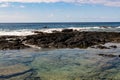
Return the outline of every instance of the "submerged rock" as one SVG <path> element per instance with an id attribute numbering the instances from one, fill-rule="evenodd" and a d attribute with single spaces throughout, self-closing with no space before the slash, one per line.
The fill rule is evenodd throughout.
<path id="1" fill-rule="evenodd" d="M 29 77 L 25 79 L 23 80 L 41 80 L 41 78 L 39 77 Z"/>
<path id="2" fill-rule="evenodd" d="M 22 64 L 18 64 L 9 66 L 0 67 L 0 79 L 10 79 L 10 78 L 19 76 L 23 75 L 32 71 L 33 69 L 30 68 Z"/>
<path id="3" fill-rule="evenodd" d="M 118 47 L 115 45 L 108 46 L 102 45 L 97 45 L 95 46 L 91 46 L 91 48 L 100 49 L 113 49 L 114 47 L 114 49 Z"/>
<path id="4" fill-rule="evenodd" d="M 117 46 L 115 45 L 111 45 L 110 48 L 117 48 Z"/>
<path id="5" fill-rule="evenodd" d="M 120 57 L 118 55 L 110 54 L 98 54 L 99 56 L 106 57 L 114 58 L 115 57 Z"/>
<path id="6" fill-rule="evenodd" d="M 103 49 L 110 49 L 110 48 L 102 45 L 98 45 L 97 47 L 96 45 L 96 48 Z"/>

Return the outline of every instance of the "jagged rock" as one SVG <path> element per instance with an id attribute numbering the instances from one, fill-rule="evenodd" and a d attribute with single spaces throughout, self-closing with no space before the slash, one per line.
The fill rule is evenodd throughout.
<path id="1" fill-rule="evenodd" d="M 115 45 L 111 45 L 110 48 L 117 48 L 117 46 Z"/>
<path id="2" fill-rule="evenodd" d="M 111 48 L 101 45 L 99 45 L 95 48 L 104 49 L 109 49 Z"/>
<path id="3" fill-rule="evenodd" d="M 44 48 L 46 47 L 46 48 L 50 47 L 61 48 L 73 48 L 77 47 L 82 48 L 86 48 L 93 45 L 101 43 L 104 43 L 109 41 L 109 37 L 108 39 L 107 36 L 104 32 L 99 33 L 101 32 L 97 33 L 99 32 L 80 32 L 69 30 L 71 31 L 67 30 L 67 33 L 65 29 L 65 32 L 51 33 L 45 33 L 38 35 L 27 36 L 26 42 L 29 44 L 32 44 L 37 45 Z M 102 37 L 98 35 L 100 34 L 104 35 Z"/>
<path id="4" fill-rule="evenodd" d="M 99 56 L 106 57 L 111 57 L 109 58 L 117 57 L 117 55 L 111 54 L 98 54 Z"/>
<path id="5" fill-rule="evenodd" d="M 12 41 L 8 40 L 1 40 L 0 43 L 0 48 L 1 50 L 10 49 L 22 49 L 27 48 L 29 47 L 22 44 L 22 43 L 17 40 Z"/>
<path id="6" fill-rule="evenodd" d="M 71 29 L 65 29 L 61 32 L 47 33 L 45 33 L 37 31 L 35 31 L 36 34 L 23 37 L 21 36 L 17 37 L 19 36 L 1 36 L 0 39 L 0 48 L 1 50 L 8 49 L 20 49 L 29 48 L 29 46 L 23 44 L 23 43 L 37 46 L 43 48 L 85 48 L 96 45 L 101 44 L 103 44 L 109 42 L 116 42 L 118 41 L 119 43 L 118 39 L 120 39 L 120 33 L 116 32 L 85 32 L 75 31 Z M 104 49 L 108 49 L 107 47 L 103 46 L 98 46 L 98 48 Z M 116 48 L 116 46 L 111 46 L 112 48 Z"/>
<path id="7" fill-rule="evenodd" d="M 62 32 L 73 32 L 73 29 L 63 29 Z"/>

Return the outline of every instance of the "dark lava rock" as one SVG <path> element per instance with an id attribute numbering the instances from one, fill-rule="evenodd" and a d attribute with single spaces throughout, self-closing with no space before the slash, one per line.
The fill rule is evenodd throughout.
<path id="1" fill-rule="evenodd" d="M 105 46 L 99 45 L 95 48 L 104 49 L 110 49 L 110 48 Z"/>
<path id="2" fill-rule="evenodd" d="M 44 26 L 43 28 L 48 28 L 48 26 Z"/>
<path id="3" fill-rule="evenodd" d="M 63 29 L 62 32 L 73 32 L 73 29 Z"/>
<path id="4" fill-rule="evenodd" d="M 27 44 L 33 44 L 38 46 L 41 47 L 45 48 L 45 47 L 49 48 L 47 47 L 58 48 L 73 48 L 77 47 L 82 48 L 86 48 L 93 45 L 101 43 L 104 43 L 109 41 L 108 35 L 104 34 L 106 33 L 89 32 L 80 32 L 72 31 L 74 32 L 68 31 L 62 31 L 64 32 L 52 33 L 45 33 L 37 35 L 27 36 L 26 39 Z M 100 35 L 101 34 L 103 35 Z"/>
<path id="5" fill-rule="evenodd" d="M 99 56 L 106 57 L 111 57 L 109 58 L 117 57 L 117 55 L 111 54 L 98 54 Z"/>
<path id="6" fill-rule="evenodd" d="M 7 41 L 0 41 L 0 48 L 1 50 L 10 49 L 21 49 L 28 48 L 28 47 L 20 43 L 15 41 L 11 42 Z"/>
<path id="7" fill-rule="evenodd" d="M 56 33 L 60 32 L 61 31 L 54 30 L 51 32 Z"/>
<path id="8" fill-rule="evenodd" d="M 4 36 L 0 37 L 0 48 L 1 50 L 8 49 L 21 49 L 28 48 L 28 46 L 25 46 L 25 44 L 34 45 L 35 45 L 42 48 L 85 48 L 96 45 L 103 44 L 107 42 L 119 42 L 120 37 L 120 33 L 116 32 L 83 32 L 75 31 L 71 29 L 65 29 L 61 32 L 49 33 L 45 33 L 37 31 L 35 31 L 36 34 L 23 37 L 19 36 L 21 37 L 15 36 Z M 104 49 L 108 49 L 107 47 L 103 46 L 98 46 L 98 48 Z M 115 49 L 115 46 L 111 46 L 114 47 Z M 22 43 L 26 43 L 24 44 Z"/>
<path id="9" fill-rule="evenodd" d="M 12 38 L 8 37 L 1 37 L 0 40 L 0 50 L 13 49 L 22 49 L 27 48 L 29 47 L 22 44 L 22 40 L 20 38 L 16 37 L 10 37 Z"/>
<path id="10" fill-rule="evenodd" d="M 115 45 L 111 45 L 110 48 L 117 48 L 117 46 Z"/>

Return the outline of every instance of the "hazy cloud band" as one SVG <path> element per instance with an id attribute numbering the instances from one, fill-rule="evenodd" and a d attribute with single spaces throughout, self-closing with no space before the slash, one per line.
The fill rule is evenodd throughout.
<path id="1" fill-rule="evenodd" d="M 109 6 L 120 7 L 120 0 L 0 0 L 0 3 L 12 2 L 25 3 L 42 3 L 40 2 L 49 3 L 54 3 L 59 2 L 72 3 L 85 4 L 92 4 L 90 5 L 98 4 L 106 6 Z"/>

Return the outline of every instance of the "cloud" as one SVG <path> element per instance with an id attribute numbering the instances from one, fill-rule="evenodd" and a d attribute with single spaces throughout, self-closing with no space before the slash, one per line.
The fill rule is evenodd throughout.
<path id="1" fill-rule="evenodd" d="M 103 16 L 99 17 L 80 17 L 80 19 L 120 19 L 120 17 L 106 17 Z"/>
<path id="2" fill-rule="evenodd" d="M 23 5 L 18 6 L 21 8 L 25 8 L 25 6 Z"/>
<path id="3" fill-rule="evenodd" d="M 0 4 L 0 8 L 5 8 L 10 7 L 21 8 L 25 8 L 25 6 L 23 5 L 14 5 L 8 2 L 3 2 L 1 3 Z"/>
<path id="4" fill-rule="evenodd" d="M 61 2 L 72 3 L 85 4 L 92 4 L 90 5 L 98 4 L 106 6 L 109 6 L 120 7 L 120 0 L 0 0 L 0 3 L 4 2 L 8 2 L 6 3 L 11 2 L 25 3 L 39 3 L 43 2 L 46 3 L 50 3 Z"/>
<path id="5" fill-rule="evenodd" d="M 9 7 L 10 6 L 9 3 L 2 3 L 1 2 L 0 7 Z"/>

